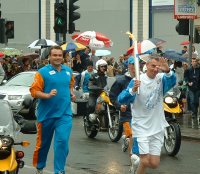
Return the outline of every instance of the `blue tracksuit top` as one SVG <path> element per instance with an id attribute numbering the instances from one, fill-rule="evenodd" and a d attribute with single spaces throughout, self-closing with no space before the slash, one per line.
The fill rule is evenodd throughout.
<path id="1" fill-rule="evenodd" d="M 48 118 L 51 118 L 60 117 L 64 115 L 72 115 L 71 106 L 70 87 L 70 83 L 72 76 L 72 70 L 68 67 L 64 65 L 61 65 L 61 70 L 60 72 L 56 70 L 53 66 L 49 64 L 49 65 L 46 66 L 38 70 L 38 71 L 41 75 L 44 81 L 44 91 L 42 92 L 48 93 L 53 89 L 57 89 L 57 95 L 49 99 L 38 99 L 38 103 L 36 115 L 37 116 L 37 120 L 40 122 Z"/>

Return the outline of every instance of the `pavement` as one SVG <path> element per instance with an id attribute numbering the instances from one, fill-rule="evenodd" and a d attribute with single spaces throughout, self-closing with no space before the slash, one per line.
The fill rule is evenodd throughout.
<path id="1" fill-rule="evenodd" d="M 198 140 L 200 140 L 200 124 L 198 120 L 196 119 L 192 119 L 191 114 L 189 113 L 187 113 L 176 117 L 180 125 L 181 129 L 181 134 L 183 139 Z"/>

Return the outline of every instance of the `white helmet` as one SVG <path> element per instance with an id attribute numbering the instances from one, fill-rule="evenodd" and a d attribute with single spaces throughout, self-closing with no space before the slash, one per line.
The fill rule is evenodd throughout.
<path id="1" fill-rule="evenodd" d="M 96 70 L 98 70 L 98 67 L 103 65 L 107 65 L 107 62 L 105 60 L 101 59 L 97 61 L 96 64 Z"/>

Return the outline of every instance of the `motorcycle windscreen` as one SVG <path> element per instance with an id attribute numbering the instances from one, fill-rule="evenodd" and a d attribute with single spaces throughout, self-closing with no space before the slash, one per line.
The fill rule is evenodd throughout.
<path id="1" fill-rule="evenodd" d="M 20 131 L 20 127 L 19 126 L 15 121 L 13 117 L 13 114 L 10 106 L 8 102 L 3 100 L 0 100 L 0 135 L 8 135 L 14 138 L 15 138 L 16 134 Z"/>

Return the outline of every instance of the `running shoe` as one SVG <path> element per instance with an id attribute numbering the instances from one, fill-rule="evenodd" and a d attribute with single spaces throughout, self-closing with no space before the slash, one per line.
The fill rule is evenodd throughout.
<path id="1" fill-rule="evenodd" d="M 129 144 L 130 139 L 128 137 L 127 139 L 125 135 L 122 136 L 122 142 L 123 140 L 122 144 L 123 142 L 122 147 L 122 151 L 125 152 L 127 151 Z"/>
<path id="2" fill-rule="evenodd" d="M 133 154 L 132 153 L 131 159 L 131 163 L 130 174 L 136 174 L 136 171 L 138 167 L 140 159 L 137 155 Z"/>

